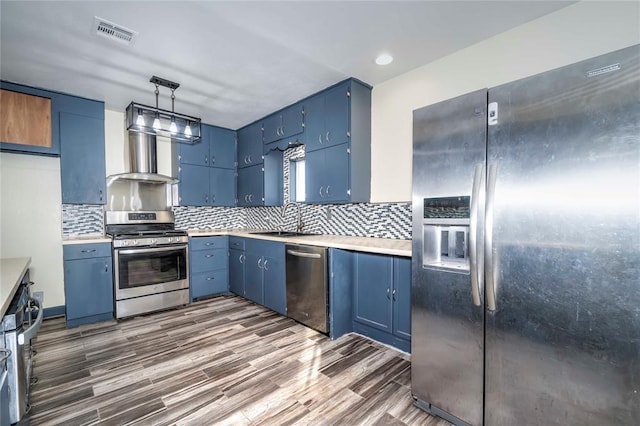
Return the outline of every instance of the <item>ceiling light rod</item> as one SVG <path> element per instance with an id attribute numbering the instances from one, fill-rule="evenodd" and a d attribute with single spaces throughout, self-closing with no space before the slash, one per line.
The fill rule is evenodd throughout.
<path id="1" fill-rule="evenodd" d="M 135 132 L 168 137 L 176 141 L 191 143 L 199 142 L 201 138 L 201 120 L 202 119 L 175 112 L 175 90 L 181 85 L 171 81 L 154 76 L 149 80 L 155 87 L 155 107 L 140 104 L 133 102 L 126 108 L 126 118 L 127 130 Z M 171 111 L 169 111 L 159 108 L 159 86 L 168 87 L 171 91 Z"/>

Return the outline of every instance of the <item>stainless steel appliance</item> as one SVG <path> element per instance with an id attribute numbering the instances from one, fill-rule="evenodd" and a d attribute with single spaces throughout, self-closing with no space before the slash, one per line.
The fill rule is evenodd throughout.
<path id="1" fill-rule="evenodd" d="M 189 304 L 188 238 L 185 231 L 178 231 L 173 228 L 173 215 L 168 212 L 107 212 L 107 233 L 113 236 L 114 281 L 117 319 L 144 313 Z M 162 223 L 152 222 L 161 220 L 160 215 L 172 223 Z M 115 216 L 119 217 L 118 224 L 114 224 Z"/>
<path id="2" fill-rule="evenodd" d="M 327 268 L 327 249 L 322 247 L 286 244 L 286 278 L 287 316 L 323 333 L 329 333 L 329 316 Z"/>
<path id="3" fill-rule="evenodd" d="M 491 89 L 479 91 L 414 111 L 412 310 L 412 392 L 418 406 L 458 424 L 495 425 L 640 424 L 640 162 L 640 46 L 635 46 Z"/>
<path id="4" fill-rule="evenodd" d="M 31 282 L 23 282 L 18 289 L 7 311 L 2 319 L 2 327 L 4 342 L 4 354 L 6 354 L 9 407 L 9 423 L 16 423 L 22 420 L 30 408 L 30 387 L 37 379 L 31 376 L 34 352 L 31 346 L 31 340 L 37 333 L 43 321 L 43 292 L 36 292 L 31 297 L 29 289 Z"/>
<path id="5" fill-rule="evenodd" d="M 117 319 L 163 309 L 189 304 L 188 238 L 185 231 L 175 230 L 175 221 L 171 206 L 172 183 L 176 182 L 173 178 L 156 174 L 156 141 L 154 136 L 136 133 L 129 133 L 131 173 L 112 175 L 107 180 L 106 231 L 113 239 L 114 281 Z"/>

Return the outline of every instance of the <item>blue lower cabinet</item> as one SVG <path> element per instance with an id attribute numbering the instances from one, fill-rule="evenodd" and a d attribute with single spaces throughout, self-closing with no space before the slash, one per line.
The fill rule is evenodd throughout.
<path id="1" fill-rule="evenodd" d="M 69 327 L 105 320 L 113 318 L 113 310 L 114 306 L 113 295 L 112 260 L 111 256 L 91 257 L 110 250 L 110 244 L 106 243 L 102 244 L 88 244 L 68 246 L 64 246 L 64 271 L 66 322 Z"/>
<path id="2" fill-rule="evenodd" d="M 264 305 L 269 308 L 283 315 L 287 315 L 286 306 L 286 280 L 284 243 L 275 243 L 274 251 L 270 251 L 268 256 L 264 255 L 263 268 L 264 294 Z"/>
<path id="3" fill-rule="evenodd" d="M 189 244 L 190 296 L 191 294 L 191 301 L 229 292 L 228 236 L 212 236 L 210 237 L 189 237 Z"/>
<path id="4" fill-rule="evenodd" d="M 229 287 L 231 292 L 240 296 L 245 296 L 245 258 L 244 249 L 229 249 Z"/>
<path id="5" fill-rule="evenodd" d="M 329 284 L 330 310 L 329 314 L 330 324 L 330 335 L 331 339 L 336 339 L 345 334 L 353 331 L 353 282 L 354 252 L 332 248 L 329 251 Z"/>
<path id="6" fill-rule="evenodd" d="M 196 299 L 206 297 L 217 294 L 226 293 L 228 290 L 228 272 L 225 268 L 221 270 L 211 271 L 193 274 L 190 281 L 192 299 Z"/>
<path id="7" fill-rule="evenodd" d="M 262 266 L 263 258 L 261 254 L 245 251 L 245 297 L 250 300 L 261 305 L 264 305 L 264 288 L 262 276 Z"/>
<path id="8" fill-rule="evenodd" d="M 411 299 L 410 292 L 411 282 L 410 259 L 383 255 L 363 253 L 355 253 L 353 271 L 353 331 L 362 334 L 410 353 L 411 309 Z"/>

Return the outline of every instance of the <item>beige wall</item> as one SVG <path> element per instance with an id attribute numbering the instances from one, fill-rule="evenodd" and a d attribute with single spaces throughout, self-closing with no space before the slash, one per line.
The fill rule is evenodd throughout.
<path id="1" fill-rule="evenodd" d="M 62 225 L 60 163 L 59 158 L 5 153 L 0 153 L 0 258 L 19 257 L 31 257 L 30 278 L 36 283 L 32 291 L 44 291 L 44 306 L 48 307 L 65 305 L 64 292 L 63 260 L 62 249 Z"/>
<path id="2" fill-rule="evenodd" d="M 374 87 L 372 98 L 372 202 L 404 201 L 410 203 L 412 183 L 412 110 L 479 89 L 491 87 L 632 45 L 640 42 L 640 7 L 638 2 L 581 2 L 501 34 Z"/>

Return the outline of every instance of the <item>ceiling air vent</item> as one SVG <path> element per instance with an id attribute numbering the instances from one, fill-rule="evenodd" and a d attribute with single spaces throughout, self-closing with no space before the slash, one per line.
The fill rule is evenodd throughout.
<path id="1" fill-rule="evenodd" d="M 138 34 L 137 32 L 95 16 L 92 27 L 92 32 L 103 37 L 129 45 L 133 44 Z"/>

